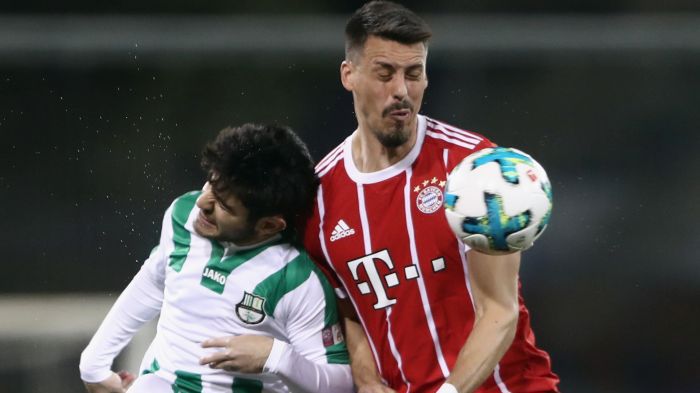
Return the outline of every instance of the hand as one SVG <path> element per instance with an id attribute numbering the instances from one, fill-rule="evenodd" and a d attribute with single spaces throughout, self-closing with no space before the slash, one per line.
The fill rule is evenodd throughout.
<path id="1" fill-rule="evenodd" d="M 202 348 L 221 348 L 222 350 L 203 357 L 199 360 L 201 365 L 208 364 L 212 368 L 245 373 L 261 373 L 269 355 L 273 344 L 273 338 L 264 336 L 252 335 L 243 335 L 239 336 L 232 336 L 222 337 L 205 340 L 202 344 Z"/>
<path id="2" fill-rule="evenodd" d="M 84 384 L 88 393 L 125 393 L 126 391 L 131 385 L 135 379 L 134 375 L 126 371 L 121 371 L 118 373 L 113 373 L 106 379 L 98 383 L 89 383 L 85 382 Z"/>
<path id="3" fill-rule="evenodd" d="M 396 393 L 396 391 L 392 389 L 387 386 L 380 383 L 376 383 L 374 384 L 359 386 L 357 392 L 358 393 Z"/>

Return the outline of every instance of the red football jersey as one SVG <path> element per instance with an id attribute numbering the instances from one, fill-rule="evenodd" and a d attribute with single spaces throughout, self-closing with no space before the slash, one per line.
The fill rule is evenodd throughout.
<path id="1" fill-rule="evenodd" d="M 443 213 L 444 187 L 448 173 L 467 155 L 494 144 L 484 137 L 419 115 L 417 142 L 405 158 L 392 166 L 377 172 L 360 173 L 351 158 L 351 136 L 319 162 L 316 169 L 321 180 L 315 212 L 306 229 L 305 244 L 309 252 L 330 274 L 340 296 L 349 296 L 362 322 L 380 373 L 389 386 L 400 392 L 432 393 L 436 391 L 448 375 L 472 328 L 474 315 L 464 244 L 451 231 Z M 510 392 L 514 393 L 556 391 L 558 377 L 552 373 L 548 354 L 536 348 L 527 310 L 520 296 L 520 311 L 518 327 L 514 342 L 478 393 Z"/>

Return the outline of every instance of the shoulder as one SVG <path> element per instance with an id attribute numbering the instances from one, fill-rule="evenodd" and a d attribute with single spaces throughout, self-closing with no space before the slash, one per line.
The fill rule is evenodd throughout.
<path id="1" fill-rule="evenodd" d="M 469 155 L 485 148 L 495 147 L 495 145 L 490 139 L 479 133 L 467 130 L 425 116 L 425 138 L 423 150 L 431 150 L 442 157 L 448 170 L 451 170 L 456 165 Z"/>
<path id="2" fill-rule="evenodd" d="M 181 195 L 174 200 L 166 212 L 166 216 L 171 215 L 174 226 L 175 225 L 183 227 L 187 221 L 191 212 L 195 206 L 197 198 L 202 194 L 201 190 L 187 192 Z"/>
<path id="3" fill-rule="evenodd" d="M 278 310 L 277 305 L 281 302 L 294 304 L 312 299 L 317 299 L 321 296 L 325 297 L 327 292 L 332 293 L 332 289 L 323 275 L 304 249 L 287 243 L 283 243 L 269 247 L 266 251 L 266 257 L 277 259 L 264 261 L 265 263 L 274 264 L 279 267 L 260 282 L 254 289 L 254 293 L 266 299 L 267 312 L 271 315 L 282 312 L 287 309 Z"/>
<path id="4" fill-rule="evenodd" d="M 202 191 L 200 190 L 192 190 L 194 191 L 189 191 L 182 194 L 174 199 L 173 203 L 177 202 L 188 201 L 194 202 L 202 193 Z"/>
<path id="5" fill-rule="evenodd" d="M 274 246 L 273 256 L 278 259 L 282 266 L 275 275 L 276 285 L 281 285 L 290 288 L 296 288 L 311 279 L 312 282 L 320 281 L 320 286 L 325 286 L 330 285 L 324 275 L 305 249 L 300 246 L 283 243 Z"/>
<path id="6" fill-rule="evenodd" d="M 470 154 L 481 149 L 494 146 L 493 142 L 485 136 L 479 133 L 461 128 L 426 116 L 425 118 L 426 128 L 426 142 L 454 152 L 463 152 Z"/>
<path id="7" fill-rule="evenodd" d="M 344 140 L 334 148 L 322 159 L 318 163 L 315 168 L 315 171 L 317 175 L 322 181 L 326 180 L 332 176 L 335 170 L 338 166 L 339 162 L 343 160 L 345 153 L 346 144 L 346 140 Z"/>

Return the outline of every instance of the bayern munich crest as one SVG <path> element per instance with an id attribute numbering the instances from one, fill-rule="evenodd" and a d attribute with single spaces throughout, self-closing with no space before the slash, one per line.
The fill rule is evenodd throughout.
<path id="1" fill-rule="evenodd" d="M 441 208 L 443 204 L 444 196 L 442 190 L 436 186 L 432 185 L 420 190 L 416 199 L 416 204 L 418 208 L 422 213 L 431 214 L 435 212 Z"/>

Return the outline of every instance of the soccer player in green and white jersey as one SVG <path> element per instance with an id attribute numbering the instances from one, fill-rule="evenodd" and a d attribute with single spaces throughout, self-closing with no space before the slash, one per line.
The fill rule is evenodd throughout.
<path id="1" fill-rule="evenodd" d="M 89 393 L 115 392 L 144 393 L 232 392 L 237 393 L 270 392 L 352 392 L 353 388 L 345 345 L 339 325 L 333 290 L 297 241 L 297 228 L 311 210 L 318 183 L 310 156 L 303 142 L 287 127 L 247 125 L 225 129 L 204 149 L 202 165 L 209 177 L 203 190 L 187 193 L 175 200 L 165 213 L 159 244 L 121 295 L 82 354 L 80 364 L 81 376 Z M 143 360 L 140 376 L 132 384 L 133 376 L 124 372 L 117 374 L 111 370 L 112 361 L 142 325 L 160 313 L 157 333 Z"/>

